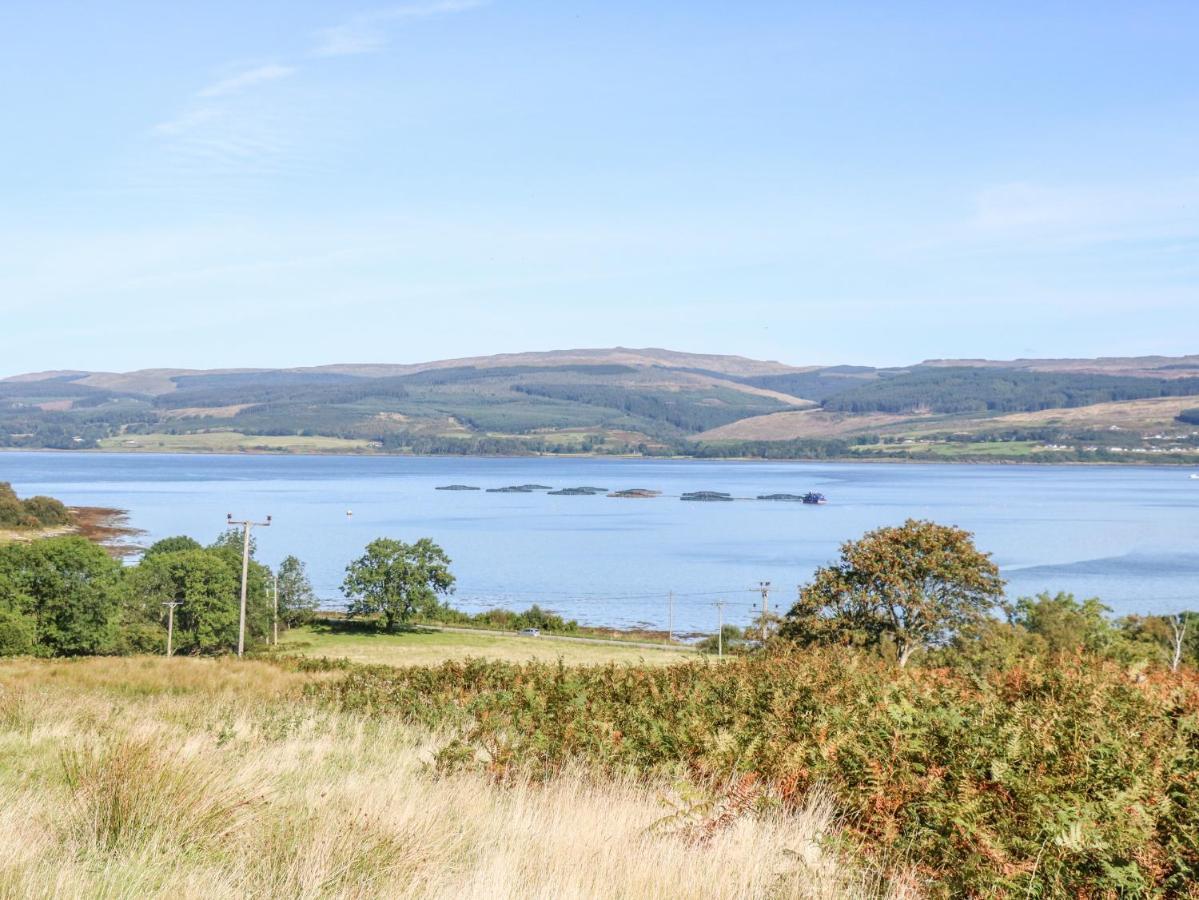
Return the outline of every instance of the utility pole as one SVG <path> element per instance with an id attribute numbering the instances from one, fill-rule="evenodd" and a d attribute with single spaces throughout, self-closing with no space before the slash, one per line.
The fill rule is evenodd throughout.
<path id="1" fill-rule="evenodd" d="M 723 655 L 723 609 L 727 601 L 721 600 L 714 603 L 718 610 L 718 659 L 722 659 Z"/>
<path id="2" fill-rule="evenodd" d="M 173 651 L 173 621 L 174 611 L 177 606 L 181 605 L 181 601 L 172 601 L 161 604 L 168 608 L 168 631 L 166 651 L 166 656 L 171 658 Z"/>
<path id="3" fill-rule="evenodd" d="M 674 595 L 672 590 L 668 594 L 668 636 L 667 643 L 673 643 L 673 607 Z"/>
<path id="4" fill-rule="evenodd" d="M 273 580 L 273 593 L 274 601 L 273 624 L 273 644 L 278 645 L 278 575 L 276 571 Z"/>
<path id="5" fill-rule="evenodd" d="M 760 629 L 761 633 L 760 637 L 763 642 L 766 640 L 768 623 L 769 607 L 769 595 L 771 584 L 769 581 L 759 581 L 759 588 L 762 598 L 762 611 L 760 625 Z"/>
<path id="6" fill-rule="evenodd" d="M 227 516 L 227 526 L 231 528 L 235 526 L 241 526 L 243 530 L 243 559 L 240 598 L 238 648 L 237 654 L 240 659 L 244 653 L 247 596 L 248 567 L 250 550 L 250 541 L 251 529 L 256 526 L 267 527 L 271 525 L 271 516 L 267 516 L 265 522 L 256 522 L 248 520 L 234 520 L 230 512 Z"/>

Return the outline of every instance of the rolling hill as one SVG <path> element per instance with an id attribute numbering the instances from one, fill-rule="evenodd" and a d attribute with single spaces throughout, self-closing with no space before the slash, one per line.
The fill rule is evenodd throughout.
<path id="1" fill-rule="evenodd" d="M 1199 449 L 1193 414 L 1199 406 L 1199 356 L 1084 360 L 935 360 L 900 368 L 792 366 L 777 362 L 657 349 L 611 348 L 509 354 L 408 364 L 339 364 L 292 369 L 153 369 L 125 373 L 70 371 L 33 373 L 0 380 L 0 447 L 197 451 L 536 453 L 627 453 L 706 456 L 1077 459 L 1191 462 Z"/>

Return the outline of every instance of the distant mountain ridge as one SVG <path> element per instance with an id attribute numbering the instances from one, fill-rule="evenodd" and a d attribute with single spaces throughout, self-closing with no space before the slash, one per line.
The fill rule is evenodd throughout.
<path id="1" fill-rule="evenodd" d="M 1084 359 L 932 360 L 903 367 L 793 365 L 734 356 L 618 347 L 513 353 L 415 363 L 337 364 L 293 368 L 149 369 L 123 373 L 65 370 L 23 374 L 0 380 L 0 446 L 130 449 L 505 453 L 621 453 L 707 455 L 942 457 L 957 458 L 1030 456 L 1045 461 L 1076 459 L 1186 461 L 1199 449 L 1199 356 Z"/>
<path id="2" fill-rule="evenodd" d="M 724 374 L 748 376 L 810 370 L 817 367 L 795 367 L 772 361 L 761 361 L 733 355 L 696 354 L 657 348 L 633 349 L 617 347 L 608 348 L 521 352 L 410 363 L 340 363 L 308 367 L 188 369 L 180 368 L 152 368 L 122 373 L 67 370 L 23 374 L 5 378 L 0 381 L 17 382 L 62 379 L 89 386 L 121 391 L 156 394 L 174 391 L 178 385 L 171 379 L 188 376 L 265 373 L 270 372 L 325 372 L 368 378 L 403 376 L 433 369 L 462 367 L 493 368 L 508 366 L 554 366 L 595 363 L 706 369 Z"/>

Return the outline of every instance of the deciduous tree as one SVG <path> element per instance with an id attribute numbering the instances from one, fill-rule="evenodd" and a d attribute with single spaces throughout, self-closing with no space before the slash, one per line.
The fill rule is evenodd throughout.
<path id="1" fill-rule="evenodd" d="M 803 643 L 846 643 L 870 646 L 893 641 L 901 668 L 918 648 L 944 643 L 960 631 L 979 623 L 1002 597 L 1003 582 L 990 556 L 977 550 L 968 531 L 927 521 L 909 520 L 900 526 L 879 528 L 842 545 L 838 563 L 817 570 L 814 581 L 802 589 L 799 599 L 786 616 L 779 635 Z"/>
<path id="2" fill-rule="evenodd" d="M 442 548 L 426 537 L 411 544 L 392 539 L 380 538 L 367 545 L 365 554 L 348 566 L 341 590 L 352 599 L 348 611 L 351 616 L 380 615 L 389 631 L 418 613 L 431 613 L 438 603 L 438 597 L 452 592 L 455 580 L 449 569 L 451 561 Z"/>

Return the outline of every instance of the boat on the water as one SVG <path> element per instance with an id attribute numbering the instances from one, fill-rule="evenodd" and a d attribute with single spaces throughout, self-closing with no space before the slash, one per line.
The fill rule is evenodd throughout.
<path id="1" fill-rule="evenodd" d="M 816 492 L 809 492 L 803 495 L 802 502 L 806 504 L 818 505 L 827 503 L 827 499 L 822 493 Z"/>
<path id="2" fill-rule="evenodd" d="M 1199 480 L 1199 474 L 1193 473 L 1188 477 L 1192 480 Z"/>

